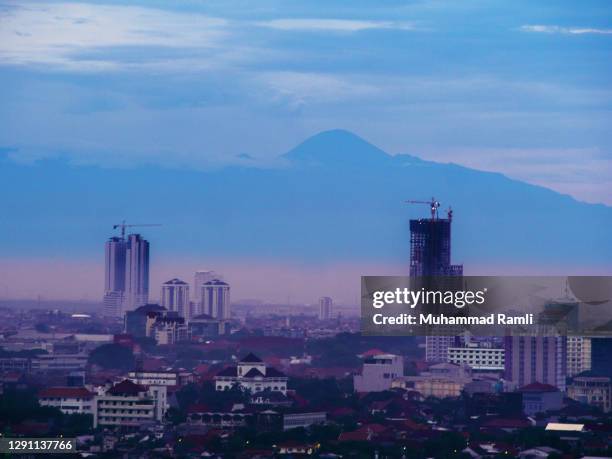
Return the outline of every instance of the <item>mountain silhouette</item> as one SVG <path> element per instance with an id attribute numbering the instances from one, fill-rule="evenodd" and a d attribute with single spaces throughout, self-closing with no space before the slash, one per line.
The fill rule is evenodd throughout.
<path id="1" fill-rule="evenodd" d="M 152 166 L 118 169 L 72 165 L 63 160 L 44 160 L 28 166 L 5 158 L 0 159 L 0 211 L 4 218 L 0 230 L 0 251 L 7 256 L 101 256 L 102 244 L 113 233 L 111 225 L 121 221 L 162 223 L 163 227 L 142 229 L 152 244 L 152 256 L 241 257 L 260 259 L 290 259 L 309 263 L 366 260 L 407 264 L 409 253 L 409 218 L 427 218 L 428 207 L 403 203 L 407 199 L 428 199 L 435 195 L 443 207 L 453 206 L 453 260 L 468 267 L 485 265 L 524 267 L 536 264 L 551 267 L 556 272 L 612 267 L 612 208 L 579 202 L 567 195 L 491 173 L 455 165 L 432 162 L 408 155 L 392 156 L 348 131 L 334 130 L 316 134 L 280 157 L 282 167 L 231 166 L 209 171 Z"/>

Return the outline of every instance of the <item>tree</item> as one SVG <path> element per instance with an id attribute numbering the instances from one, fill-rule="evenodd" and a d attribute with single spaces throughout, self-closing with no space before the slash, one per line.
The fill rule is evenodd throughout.
<path id="1" fill-rule="evenodd" d="M 130 348 L 116 344 L 105 344 L 93 350 L 89 357 L 89 363 L 98 365 L 106 369 L 132 370 L 135 366 L 135 359 Z"/>

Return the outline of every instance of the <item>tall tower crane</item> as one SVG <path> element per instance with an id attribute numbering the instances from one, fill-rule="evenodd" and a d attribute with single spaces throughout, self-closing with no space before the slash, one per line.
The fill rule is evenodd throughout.
<path id="1" fill-rule="evenodd" d="M 122 223 L 113 225 L 113 229 L 121 228 L 121 238 L 124 239 L 125 237 L 125 232 L 126 228 L 137 227 L 144 227 L 163 226 L 160 224 L 126 224 L 125 220 L 123 220 Z"/>
<path id="2" fill-rule="evenodd" d="M 433 197 L 432 197 L 430 201 L 414 200 L 407 200 L 404 202 L 411 204 L 425 204 L 430 206 L 431 220 L 436 220 L 438 217 L 438 210 L 440 206 L 440 202 L 438 201 Z"/>

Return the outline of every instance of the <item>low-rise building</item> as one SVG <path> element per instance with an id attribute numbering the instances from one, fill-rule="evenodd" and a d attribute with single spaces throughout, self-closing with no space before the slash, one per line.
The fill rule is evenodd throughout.
<path id="1" fill-rule="evenodd" d="M 286 394 L 287 390 L 287 383 L 288 379 L 286 375 L 272 367 L 268 366 L 258 357 L 251 353 L 241 360 L 234 366 L 227 367 L 215 376 L 215 386 L 217 391 L 229 390 L 236 386 L 243 390 L 249 391 L 252 393 L 261 392 L 267 390 Z"/>
<path id="2" fill-rule="evenodd" d="M 300 413 L 285 413 L 283 416 L 283 430 L 289 430 L 295 428 L 306 428 L 316 424 L 324 424 L 327 420 L 327 416 L 326 412 L 304 412 Z"/>
<path id="3" fill-rule="evenodd" d="M 567 388 L 568 397 L 580 402 L 597 407 L 606 413 L 611 411 L 612 407 L 612 382 L 610 377 L 604 376 L 599 376 L 590 372 L 583 372 L 573 378 Z"/>
<path id="4" fill-rule="evenodd" d="M 450 363 L 439 363 L 429 367 L 428 371 L 423 372 L 417 376 L 408 376 L 399 378 L 393 382 L 393 387 L 404 388 L 402 389 L 413 390 L 420 393 L 422 397 L 435 397 L 439 398 L 454 397 L 460 396 L 465 386 L 473 381 L 471 368 L 467 365 L 461 365 Z"/>
<path id="5" fill-rule="evenodd" d="M 137 384 L 127 379 L 121 382 L 100 387 L 96 389 L 96 393 L 93 413 L 94 417 L 94 427 L 100 426 L 136 428 L 143 425 L 161 422 L 167 409 L 167 387 L 162 385 L 154 386 L 146 386 Z"/>
<path id="6" fill-rule="evenodd" d="M 505 352 L 504 348 L 484 347 L 471 343 L 464 347 L 448 347 L 448 362 L 461 365 L 466 364 L 476 371 L 504 371 L 505 366 L 504 358 Z"/>
<path id="7" fill-rule="evenodd" d="M 375 392 L 384 391 L 390 389 L 394 380 L 403 376 L 404 369 L 403 366 L 403 357 L 391 354 L 377 354 L 368 357 L 364 360 L 361 373 L 353 376 L 354 388 L 355 392 Z"/>
<path id="8" fill-rule="evenodd" d="M 180 386 L 194 382 L 195 379 L 193 373 L 186 371 L 147 371 L 141 370 L 139 371 L 133 371 L 128 373 L 127 379 L 128 379 L 137 384 L 146 386 L 155 385 L 173 387 Z"/>
<path id="9" fill-rule="evenodd" d="M 39 372 L 43 373 L 55 371 L 59 371 L 66 372 L 82 370 L 86 367 L 88 360 L 87 354 L 83 353 L 77 354 L 41 354 L 31 360 L 31 371 L 35 373 Z"/>
<path id="10" fill-rule="evenodd" d="M 230 322 L 227 320 L 213 318 L 213 317 L 207 314 L 201 314 L 191 318 L 187 326 L 189 339 L 196 340 L 204 338 L 212 338 L 228 334 L 230 330 Z"/>
<path id="11" fill-rule="evenodd" d="M 522 393 L 523 402 L 523 412 L 529 416 L 543 412 L 560 409 L 563 405 L 563 394 L 555 387 L 551 385 L 539 383 L 532 383 L 519 389 L 519 392 Z"/>
<path id="12" fill-rule="evenodd" d="M 93 414 L 94 393 L 84 387 L 50 387 L 40 391 L 38 395 L 39 402 L 41 406 L 49 406 L 57 408 L 66 414 Z"/>

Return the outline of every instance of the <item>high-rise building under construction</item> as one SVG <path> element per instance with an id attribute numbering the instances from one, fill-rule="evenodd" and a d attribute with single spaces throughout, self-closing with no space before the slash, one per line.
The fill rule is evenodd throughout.
<path id="1" fill-rule="evenodd" d="M 463 265 L 451 265 L 451 233 L 452 211 L 448 211 L 447 218 L 439 218 L 437 210 L 440 204 L 433 198 L 431 202 L 421 201 L 410 201 L 408 202 L 429 204 L 431 208 L 431 218 L 425 219 L 410 220 L 410 277 L 415 278 L 440 277 L 459 277 L 463 275 Z M 453 333 L 452 329 L 444 330 L 437 326 L 436 333 L 426 337 L 426 360 L 434 362 L 446 361 L 448 357 L 448 348 L 457 345 L 457 338 Z"/>

